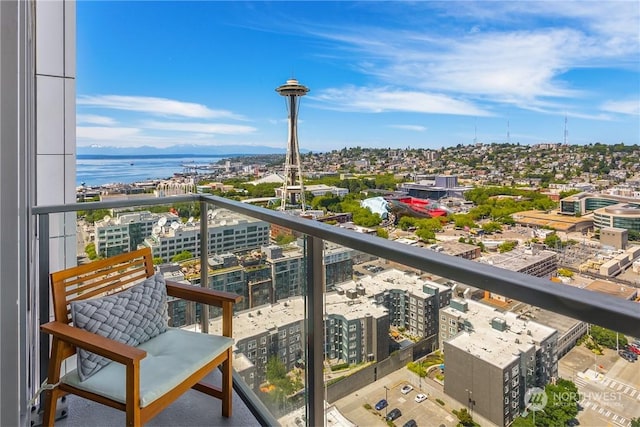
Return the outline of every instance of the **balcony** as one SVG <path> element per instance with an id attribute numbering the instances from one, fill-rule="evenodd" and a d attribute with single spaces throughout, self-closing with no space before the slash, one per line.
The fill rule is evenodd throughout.
<path id="1" fill-rule="evenodd" d="M 378 257 L 385 268 L 413 272 L 409 278 L 427 274 L 495 293 L 549 311 L 634 336 L 640 336 L 640 307 L 632 302 L 471 261 L 413 247 L 376 237 L 353 232 L 318 222 L 214 196 L 186 195 L 166 198 L 156 198 L 35 207 L 32 211 L 35 218 L 39 243 L 35 250 L 38 270 L 37 283 L 32 291 L 38 298 L 36 324 L 49 321 L 49 288 L 48 277 L 50 261 L 62 256 L 55 242 L 59 235 L 73 236 L 75 232 L 75 213 L 81 211 L 166 205 L 188 203 L 198 207 L 200 212 L 199 242 L 209 242 L 208 211 L 220 209 L 292 230 L 302 237 L 306 278 L 303 293 L 252 311 L 251 307 L 236 316 L 234 327 L 238 358 L 243 362 L 234 366 L 240 370 L 234 376 L 234 416 L 230 419 L 221 418 L 216 407 L 198 393 L 190 391 L 155 419 L 149 425 L 294 425 L 304 423 L 313 426 L 327 424 L 326 406 L 359 389 L 357 384 L 336 383 L 326 368 L 324 322 L 345 297 L 339 290 L 325 294 L 323 254 L 326 241 Z M 263 327 L 276 314 L 290 318 L 287 328 L 300 326 L 304 336 L 302 352 L 287 352 L 289 345 L 268 349 L 287 366 L 295 365 L 302 387 L 268 399 L 269 391 L 261 391 L 262 380 L 249 385 L 249 378 L 262 378 L 260 371 L 265 363 L 256 358 L 256 342 L 252 345 L 249 334 Z M 69 401 L 68 417 L 59 421 L 60 426 L 85 425 L 88 417 L 97 425 L 121 425 L 121 419 L 108 408 L 71 397 Z M 203 332 L 216 331 L 215 311 L 196 309 L 198 322 L 187 326 Z M 48 338 L 41 336 L 38 344 L 39 364 L 31 367 L 32 374 L 43 381 L 48 361 Z M 199 249 L 200 283 L 207 283 L 209 249 L 201 245 Z M 430 351 L 437 343 L 437 336 L 432 346 L 406 354 L 415 358 Z M 371 302 L 370 309 L 384 311 L 380 304 Z M 376 381 L 390 373 L 381 371 L 374 374 Z M 474 402 L 476 409 L 482 404 L 480 395 Z M 255 372 L 249 376 L 246 366 L 253 366 Z M 354 301 L 347 313 L 358 309 Z M 376 352 L 367 350 L 367 356 L 374 358 Z M 65 228 L 73 227 L 74 232 L 64 233 Z M 456 402 L 466 402 L 466 395 Z M 363 298 L 374 299 L 368 293 Z M 270 329 L 264 336 L 274 333 Z"/>

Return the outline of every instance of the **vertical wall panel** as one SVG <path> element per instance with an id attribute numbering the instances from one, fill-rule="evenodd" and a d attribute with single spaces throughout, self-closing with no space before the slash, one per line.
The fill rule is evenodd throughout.
<path id="1" fill-rule="evenodd" d="M 65 127 L 64 119 L 65 107 L 64 98 L 65 94 L 64 83 L 64 78 L 38 75 L 36 79 L 36 103 L 37 154 L 48 154 L 63 155 L 65 151 L 64 131 Z"/>
<path id="2" fill-rule="evenodd" d="M 74 78 L 76 77 L 76 1 L 65 1 L 64 6 L 64 76 Z"/>
<path id="3" fill-rule="evenodd" d="M 36 73 L 41 75 L 58 76 L 64 76 L 64 5 L 63 1 L 55 0 L 49 0 L 47 1 L 36 1 Z"/>

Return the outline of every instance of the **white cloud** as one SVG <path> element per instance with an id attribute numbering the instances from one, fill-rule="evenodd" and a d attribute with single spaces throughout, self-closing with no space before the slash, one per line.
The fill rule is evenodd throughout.
<path id="1" fill-rule="evenodd" d="M 140 134 L 140 129 L 128 127 L 114 127 L 92 126 L 78 126 L 76 129 L 76 137 L 79 139 L 104 140 L 108 140 L 126 138 L 136 136 Z"/>
<path id="2" fill-rule="evenodd" d="M 250 126 L 230 124 L 210 123 L 175 122 L 146 121 L 141 125 L 146 128 L 151 129 L 169 131 L 188 132 L 212 134 L 224 134 L 228 135 L 239 134 L 246 134 L 255 132 L 256 128 Z"/>
<path id="3" fill-rule="evenodd" d="M 424 126 L 418 125 L 404 125 L 399 124 L 395 125 L 390 125 L 390 127 L 405 130 L 420 132 L 424 132 L 428 129 Z"/>
<path id="4" fill-rule="evenodd" d="M 76 117 L 76 123 L 83 123 L 88 124 L 108 126 L 115 125 L 116 121 L 110 117 L 97 115 L 87 114 L 78 114 Z"/>
<path id="5" fill-rule="evenodd" d="M 445 95 L 411 91 L 406 91 L 394 88 L 360 88 L 351 86 L 346 88 L 320 90 L 317 95 L 309 98 L 325 104 L 326 108 L 344 111 L 371 112 L 376 113 L 393 111 L 480 116 L 491 116 L 490 112 L 483 110 L 468 102 L 455 99 Z"/>
<path id="6" fill-rule="evenodd" d="M 604 103 L 601 107 L 602 110 L 610 112 L 623 114 L 640 116 L 640 99 L 632 99 L 634 100 L 612 101 L 608 101 Z"/>
<path id="7" fill-rule="evenodd" d="M 550 99 L 572 101 L 599 91 L 597 84 L 585 89 L 565 77 L 568 71 L 583 68 L 617 68 L 637 70 L 637 53 L 640 48 L 638 29 L 640 14 L 637 2 L 552 1 L 514 2 L 479 2 L 414 3 L 410 21 L 417 22 L 421 12 L 441 15 L 443 22 L 453 17 L 461 23 L 466 21 L 469 25 L 464 31 L 433 29 L 427 24 L 413 26 L 414 30 L 368 27 L 336 28 L 319 28 L 311 23 L 305 23 L 301 30 L 333 42 L 331 56 L 348 61 L 363 74 L 377 78 L 379 82 L 410 92 L 436 92 L 455 100 L 464 99 L 466 104 L 474 106 L 504 104 L 535 111 L 545 110 L 555 115 L 564 108 L 554 109 Z M 339 96 L 332 96 L 338 102 L 344 101 Z"/>
<path id="8" fill-rule="evenodd" d="M 243 117 L 226 110 L 213 110 L 204 105 L 195 103 L 179 101 L 165 98 L 152 97 L 113 95 L 101 95 L 97 96 L 81 95 L 77 99 L 77 104 L 83 106 L 88 106 L 102 108 L 141 112 L 159 115 L 188 117 L 191 118 L 225 118 L 243 120 Z"/>

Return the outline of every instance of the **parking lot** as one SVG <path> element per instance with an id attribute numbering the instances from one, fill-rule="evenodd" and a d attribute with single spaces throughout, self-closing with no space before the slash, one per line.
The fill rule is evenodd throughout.
<path id="1" fill-rule="evenodd" d="M 429 380 L 424 379 L 419 383 L 416 375 L 403 368 L 365 387 L 359 391 L 334 402 L 335 405 L 345 417 L 358 426 L 386 426 L 385 416 L 395 408 L 399 409 L 403 413 L 400 417 L 392 422 L 397 426 L 402 426 L 411 419 L 415 420 L 418 426 L 453 427 L 457 425 L 458 421 L 457 417 L 451 413 L 451 409 L 460 409 L 464 405 L 444 395 L 440 386 Z M 380 410 L 375 409 L 376 403 L 385 398 L 388 402 L 388 406 Z M 418 393 L 426 394 L 429 398 L 419 403 L 414 399 Z M 401 393 L 401 388 L 409 383 L 414 389 L 406 394 Z M 483 426 L 489 426 L 494 425 L 481 418 L 476 420 Z M 436 402 L 436 396 L 444 402 L 444 406 Z M 366 409 L 365 404 L 370 405 L 371 409 Z"/>

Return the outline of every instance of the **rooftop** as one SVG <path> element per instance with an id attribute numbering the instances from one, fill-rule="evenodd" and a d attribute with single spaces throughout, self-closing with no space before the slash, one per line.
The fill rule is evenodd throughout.
<path id="1" fill-rule="evenodd" d="M 390 289 L 409 291 L 415 295 L 427 298 L 432 295 L 423 291 L 423 285 L 442 292 L 452 289 L 450 287 L 430 280 L 424 279 L 419 276 L 394 269 L 390 269 L 371 276 L 364 276 L 356 281 L 351 281 L 340 284 L 338 287 L 345 291 L 356 288 L 358 286 L 364 287 L 366 294 L 370 296 L 378 294 Z"/>
<path id="2" fill-rule="evenodd" d="M 369 315 L 375 318 L 380 318 L 388 314 L 388 310 L 381 305 L 377 304 L 371 299 L 364 296 L 357 297 L 352 299 L 344 295 L 340 295 L 336 292 L 326 293 L 325 300 L 326 310 L 328 314 L 332 314 L 339 315 L 348 320 L 354 320 L 361 319 Z"/>
<path id="3" fill-rule="evenodd" d="M 511 251 L 501 254 L 497 254 L 487 257 L 479 258 L 477 261 L 513 271 L 521 271 L 531 265 L 549 258 L 557 256 L 555 252 L 546 250 L 526 249 L 517 248 Z"/>
<path id="4" fill-rule="evenodd" d="M 508 366 L 521 350 L 525 352 L 556 333 L 555 329 L 536 322 L 520 319 L 515 313 L 509 312 L 503 313 L 493 308 L 472 300 L 463 300 L 467 303 L 468 309 L 465 313 L 450 306 L 440 311 L 459 316 L 467 326 L 466 331 L 446 341 L 450 344 L 490 363 L 501 368 Z M 496 321 L 506 324 L 504 331 L 497 330 L 492 324 Z"/>
<path id="5" fill-rule="evenodd" d="M 237 341 L 246 338 L 264 333 L 295 322 L 304 321 L 305 305 L 304 297 L 292 297 L 289 300 L 268 305 L 261 306 L 254 309 L 246 310 L 235 314 L 233 320 L 234 339 Z M 221 318 L 216 318 L 211 321 L 210 326 L 210 333 L 219 334 L 222 332 Z"/>

